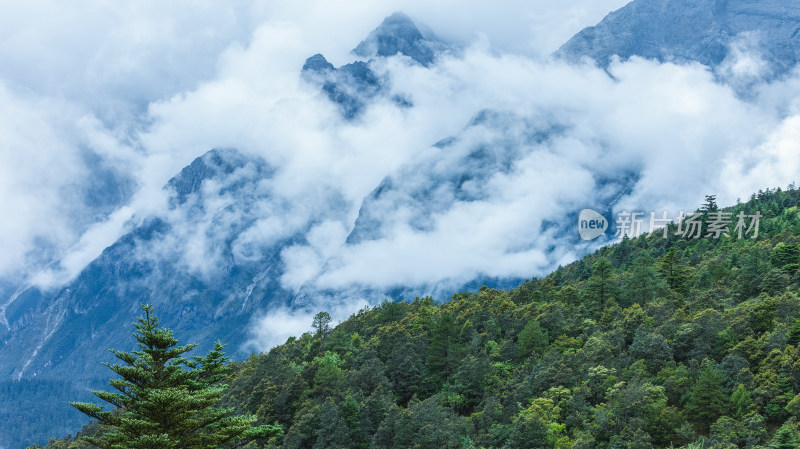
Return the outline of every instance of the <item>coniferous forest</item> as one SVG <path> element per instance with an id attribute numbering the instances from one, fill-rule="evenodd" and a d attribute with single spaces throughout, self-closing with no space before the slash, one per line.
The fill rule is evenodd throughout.
<path id="1" fill-rule="evenodd" d="M 321 311 L 310 325 L 310 331 L 264 353 L 230 365 L 228 374 L 216 384 L 217 408 L 270 432 L 253 433 L 245 447 L 282 448 L 387 448 L 798 448 L 800 419 L 800 189 L 762 191 L 725 212 L 761 215 L 758 238 L 680 238 L 671 224 L 665 239 L 660 233 L 620 241 L 541 278 L 534 278 L 508 291 L 490 289 L 454 294 L 447 302 L 425 297 L 367 308 L 334 327 L 327 312 Z M 79 435 L 49 442 L 48 448 L 94 448 L 81 437 L 99 438 L 115 429 L 88 421 Z M 700 210 L 705 216 L 717 211 L 712 197 Z"/>

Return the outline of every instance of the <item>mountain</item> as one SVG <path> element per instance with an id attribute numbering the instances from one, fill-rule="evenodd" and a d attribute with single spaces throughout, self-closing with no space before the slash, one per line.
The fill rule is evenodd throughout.
<path id="1" fill-rule="evenodd" d="M 163 213 L 133 218 L 125 235 L 107 249 L 68 284 L 52 292 L 31 287 L 10 298 L 2 310 L 0 365 L 4 380 L 0 381 L 0 415 L 10 423 L 0 437 L 0 446 L 8 449 L 73 431 L 85 420 L 67 405 L 67 400 L 87 400 L 87 389 L 103 387 L 106 370 L 100 363 L 112 359 L 105 349 L 130 347 L 130 324 L 141 303 L 154 303 L 164 325 L 174 330 L 182 341 L 201 343 L 201 352 L 219 338 L 228 345 L 228 354 L 241 360 L 253 350 L 247 345 L 254 318 L 269 308 L 302 308 L 317 303 L 335 304 L 355 298 L 377 302 L 384 298 L 407 299 L 429 293 L 442 300 L 463 287 L 505 287 L 518 284 L 527 274 L 503 278 L 476 270 L 471 279 L 444 279 L 432 286 L 398 282 L 385 288 L 354 286 L 320 289 L 313 278 L 289 289 L 282 280 L 287 271 L 283 255 L 288 249 L 309 244 L 308 231 L 330 221 L 353 224 L 345 232 L 347 249 L 389 236 L 393 229 L 409 229 L 420 234 L 437 229 L 436 219 L 449 214 L 454 225 L 493 217 L 479 207 L 488 189 L 504 189 L 496 181 L 503 176 L 525 176 L 534 187 L 525 198 L 538 201 L 556 217 L 521 235 L 508 236 L 509 250 L 521 255 L 531 250 L 534 237 L 543 243 L 541 258 L 555 265 L 555 242 L 577 247 L 578 235 L 564 225 L 586 200 L 541 193 L 548 180 L 542 161 L 556 167 L 559 159 L 548 148 L 570 125 L 548 111 L 482 111 L 460 131 L 420 150 L 413 159 L 386 176 L 360 204 L 350 204 L 334 189 L 323 189 L 298 202 L 287 202 L 274 194 L 276 169 L 260 158 L 234 149 L 214 149 L 197 158 L 164 186 L 170 201 Z M 635 2 L 608 17 L 594 29 L 584 30 L 562 47 L 560 54 L 569 58 L 594 57 L 607 65 L 611 54 L 646 56 L 649 47 L 665 60 L 679 57 L 701 62 L 726 60 L 725 45 L 742 33 L 722 30 L 698 41 L 680 36 L 643 39 L 649 28 L 693 24 L 702 35 L 707 14 L 733 31 L 746 28 L 730 16 L 733 3 L 716 3 L 726 7 L 703 9 L 707 3 L 663 1 Z M 402 14 L 393 14 L 352 51 L 356 59 L 337 68 L 319 54 L 309 57 L 300 71 L 300 77 L 338 107 L 346 122 L 359 121 L 374 100 L 389 100 L 399 108 L 414 108 L 413 102 L 393 91 L 391 78 L 376 70 L 381 58 L 400 56 L 421 68 L 432 67 L 449 46 Z M 591 175 L 599 211 L 608 208 L 636 182 L 638 173 L 597 170 Z M 49 407 L 27 415 L 19 412 L 30 397 L 48 401 Z M 789 67 L 796 63 L 797 54 L 774 52 L 775 64 Z M 792 23 L 797 6 L 786 4 L 787 23 Z M 525 202 L 516 212 L 537 213 Z M 323 257 L 322 274 L 331 268 Z M 569 347 L 572 336 L 557 344 Z M 358 211 L 354 224 L 347 213 Z M 661 54 L 654 49 L 663 43 Z"/>
<path id="2" fill-rule="evenodd" d="M 338 104 L 343 116 L 348 119 L 354 119 L 361 113 L 370 100 L 385 90 L 385 82 L 376 75 L 366 62 L 357 61 L 335 68 L 320 53 L 307 59 L 301 73 L 303 79 L 321 86 L 321 89 L 331 101 Z"/>
<path id="3" fill-rule="evenodd" d="M 530 163 L 547 157 L 549 147 L 565 134 L 568 124 L 539 111 L 528 113 L 514 113 L 505 111 L 481 110 L 458 134 L 441 140 L 426 151 L 383 179 L 379 186 L 364 199 L 353 229 L 346 241 L 350 244 L 358 244 L 364 241 L 386 238 L 393 227 L 400 225 L 421 232 L 432 231 L 437 225 L 436 219 L 467 205 L 489 200 L 499 177 L 529 176 Z M 611 173 L 598 168 L 594 174 L 596 185 L 596 196 L 590 200 L 601 209 L 610 208 L 617 198 L 631 189 L 637 179 L 636 174 L 624 172 Z M 578 239 L 571 226 L 554 227 L 547 229 L 531 229 L 532 234 L 548 233 L 551 239 Z M 567 215 L 580 206 L 566 198 L 553 198 L 566 210 L 561 223 L 571 223 Z"/>
<path id="4" fill-rule="evenodd" d="M 418 63 L 426 67 L 432 64 L 438 54 L 446 49 L 447 45 L 426 29 L 421 30 L 407 15 L 397 12 L 386 18 L 379 27 L 370 33 L 368 37 L 353 50 L 354 54 L 363 58 L 386 57 L 402 54 L 409 57 Z"/>
<path id="5" fill-rule="evenodd" d="M 741 51 L 751 50 L 766 63 L 764 76 L 768 78 L 781 76 L 796 66 L 800 56 L 800 3 L 777 0 L 636 0 L 609 14 L 597 25 L 586 28 L 574 36 L 557 51 L 558 56 L 575 61 L 585 57 L 593 59 L 602 66 L 607 66 L 615 54 L 623 60 L 636 56 L 662 61 L 687 62 L 693 61 L 712 67 L 718 67 Z"/>
<path id="6" fill-rule="evenodd" d="M 256 267 L 237 261 L 227 240 L 257 218 L 244 213 L 260 198 L 254 190 L 257 183 L 269 174 L 269 169 L 260 161 L 245 158 L 237 152 L 213 150 L 195 161 L 169 182 L 167 188 L 172 192 L 170 209 L 181 221 L 158 217 L 149 217 L 116 242 L 85 268 L 75 280 L 52 295 L 34 288 L 22 292 L 5 310 L 4 319 L 12 325 L 4 333 L 4 344 L 0 351 L 0 364 L 10 369 L 5 373 L 15 378 L 47 376 L 47 367 L 60 366 L 75 372 L 96 372 L 95 361 L 73 357 L 72 353 L 86 353 L 103 341 L 113 345 L 127 337 L 127 333 L 111 323 L 125 323 L 130 312 L 146 301 L 171 309 L 179 321 L 170 325 L 208 336 L 215 334 L 230 337 L 220 324 L 225 316 L 254 312 L 248 294 L 280 291 L 279 287 L 267 281 L 262 285 L 255 281 L 260 273 L 273 269 L 269 262 L 278 256 L 268 252 Z M 176 231 L 176 225 L 183 226 L 183 231 L 222 219 L 227 209 L 209 210 L 205 200 L 206 195 L 228 195 L 236 200 L 238 222 L 219 223 L 212 231 L 222 264 L 211 277 L 194 274 L 169 246 L 187 245 L 190 236 Z M 211 182 L 216 182 L 217 191 L 203 191 Z M 247 170 L 249 176 L 243 180 L 235 175 Z M 244 336 L 237 336 L 233 344 L 241 344 Z M 228 307 L 235 297 L 238 308 Z"/>
<path id="7" fill-rule="evenodd" d="M 330 100 L 338 104 L 344 117 L 351 120 L 357 118 L 367 104 L 378 95 L 388 93 L 390 80 L 379 77 L 370 66 L 370 61 L 375 58 L 402 55 L 426 67 L 432 64 L 439 54 L 447 50 L 448 46 L 428 31 L 424 32 L 406 15 L 398 12 L 388 17 L 351 52 L 356 56 L 367 59 L 367 61 L 358 60 L 336 68 L 319 53 L 308 58 L 302 68 L 301 77 L 308 82 L 318 85 Z M 412 106 L 401 96 L 395 96 L 391 99 L 400 107 Z"/>
<path id="8" fill-rule="evenodd" d="M 410 302 L 387 302 L 358 312 L 334 328 L 306 334 L 234 365 L 223 403 L 238 413 L 252 413 L 260 423 L 282 425 L 283 434 L 261 444 L 267 448 L 512 448 L 659 448 L 736 447 L 740 448 L 795 447 L 800 408 L 800 189 L 761 191 L 742 204 L 713 211 L 702 221 L 708 227 L 715 212 L 761 216 L 759 235 L 691 238 L 676 237 L 678 225 L 670 224 L 668 235 L 643 235 L 604 247 L 543 277 L 531 279 L 508 291 L 488 288 L 458 294 L 441 303 L 423 297 Z M 79 440 L 66 439 L 48 444 L 47 449 L 82 447 Z M 89 424 L 82 432 L 91 436 L 103 430 Z"/>

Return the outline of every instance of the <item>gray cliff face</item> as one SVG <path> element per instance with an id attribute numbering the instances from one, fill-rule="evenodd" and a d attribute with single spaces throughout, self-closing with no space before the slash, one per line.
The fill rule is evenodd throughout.
<path id="1" fill-rule="evenodd" d="M 386 18 L 378 28 L 371 32 L 369 36 L 352 51 L 355 55 L 365 58 L 394 56 L 399 53 L 407 56 L 426 67 L 433 63 L 438 53 L 445 49 L 445 44 L 431 33 L 421 31 L 409 17 L 402 13 L 398 12 Z"/>
<path id="2" fill-rule="evenodd" d="M 800 59 L 800 3 L 782 0 L 635 0 L 624 7 L 611 13 L 595 26 L 584 29 L 568 41 L 556 52 L 557 56 L 576 61 L 588 56 L 602 66 L 607 66 L 615 54 L 624 60 L 636 56 L 663 61 L 685 62 L 694 61 L 716 68 L 731 54 L 735 45 L 743 40 L 748 42 L 748 47 L 756 48 L 769 66 L 768 76 L 780 76 L 793 68 Z"/>
<path id="3" fill-rule="evenodd" d="M 416 231 L 429 231 L 434 225 L 434 216 L 448 210 L 458 203 L 486 200 L 489 183 L 493 175 L 513 171 L 515 163 L 531 151 L 534 146 L 544 144 L 552 137 L 558 135 L 557 125 L 544 121 L 538 122 L 528 117 L 520 117 L 513 114 L 484 110 L 479 113 L 460 134 L 442 140 L 422 155 L 388 176 L 381 183 L 363 202 L 353 229 L 347 241 L 350 245 L 386 237 L 387 228 L 400 220 Z"/>
<path id="4" fill-rule="evenodd" d="M 379 96 L 389 94 L 391 80 L 377 76 L 370 64 L 376 58 L 404 55 L 420 65 L 427 67 L 434 63 L 439 54 L 447 49 L 447 45 L 430 33 L 422 31 L 409 17 L 402 13 L 395 13 L 384 20 L 372 33 L 351 52 L 356 56 L 367 60 L 358 60 L 337 68 L 327 61 L 323 55 L 317 54 L 306 60 L 301 71 L 301 78 L 308 82 L 318 85 L 329 100 L 338 105 L 343 117 L 349 121 L 358 118 L 370 101 Z M 392 101 L 400 107 L 412 106 L 401 96 L 393 96 Z"/>

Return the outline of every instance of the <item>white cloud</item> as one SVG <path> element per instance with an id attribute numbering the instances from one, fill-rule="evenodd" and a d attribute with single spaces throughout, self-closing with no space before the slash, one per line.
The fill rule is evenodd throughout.
<path id="1" fill-rule="evenodd" d="M 726 156 L 720 178 L 720 182 L 726 191 L 738 194 L 738 198 L 745 200 L 752 194 L 767 187 L 774 186 L 785 186 L 791 183 L 796 184 L 800 178 L 800 115 L 789 116 L 767 136 L 763 143 L 759 145 L 740 152 L 732 153 Z"/>
<path id="2" fill-rule="evenodd" d="M 759 47 L 759 34 L 755 32 L 748 32 L 742 34 L 735 39 L 731 45 L 729 54 L 723 62 L 719 70 L 720 74 L 724 77 L 727 82 L 744 87 L 757 81 L 769 74 L 770 66 L 764 59 Z"/>
<path id="3" fill-rule="evenodd" d="M 595 205 L 602 180 L 617 180 L 626 173 L 640 176 L 631 192 L 620 198 L 619 207 L 631 210 L 679 210 L 695 208 L 707 193 L 716 193 L 724 205 L 748 194 L 753 185 L 786 184 L 800 152 L 792 139 L 771 154 L 771 164 L 748 172 L 752 180 L 746 188 L 741 174 L 731 174 L 721 160 L 759 148 L 780 122 L 780 113 L 738 98 L 729 86 L 717 84 L 709 70 L 699 65 L 661 64 L 636 58 L 610 67 L 614 80 L 598 69 L 537 62 L 521 57 L 492 55 L 478 47 L 466 52 L 466 57 L 446 60 L 430 71 L 389 63 L 396 88 L 410 92 L 417 112 L 448 124 L 446 117 L 459 117 L 463 123 L 484 108 L 513 112 L 518 123 L 546 129 L 551 122 L 565 129 L 540 147 L 530 145 L 521 134 L 531 129 L 501 128 L 496 132 L 479 127 L 454 133 L 463 141 L 442 150 L 428 147 L 408 159 L 409 167 L 391 172 L 399 199 L 373 205 L 382 221 L 383 237 L 342 248 L 322 263 L 308 247 L 294 247 L 284 253 L 288 271 L 282 280 L 294 288 L 302 279 L 319 288 L 345 288 L 351 284 L 382 288 L 409 285 L 429 285 L 446 280 L 454 287 L 477 276 L 522 277 L 545 274 L 559 264 L 575 258 L 583 250 L 567 240 L 557 240 L 558 232 L 540 228 L 547 220 L 569 226 L 572 212 Z M 483 197 L 477 201 L 450 201 L 449 192 L 436 190 L 418 204 L 412 198 L 458 171 L 472 149 L 483 146 L 499 152 L 509 142 L 518 152 L 508 173 L 485 167 L 492 180 L 474 187 Z M 767 175 L 776 165 L 786 162 L 786 175 L 776 179 Z M 412 225 L 420 213 L 430 220 L 425 230 L 417 229 Z M 428 202 L 445 206 L 427 212 Z M 364 130 L 370 130 L 373 121 L 365 119 Z"/>
<path id="4" fill-rule="evenodd" d="M 265 18 L 254 11 L 251 1 L 235 0 L 223 3 L 208 1 L 179 1 L 167 3 L 152 1 L 111 3 L 91 0 L 82 0 L 68 4 L 46 0 L 39 1 L 3 3 L 0 18 L 0 58 L 5 62 L 0 69 L 0 76 L 14 87 L 22 87 L 84 105 L 106 121 L 129 120 L 149 102 L 188 89 L 214 74 L 219 53 L 233 43 L 245 43 L 256 24 Z M 119 123 L 123 126 L 133 123 Z"/>
<path id="5" fill-rule="evenodd" d="M 89 146 L 109 136 L 84 125 L 92 119 L 86 112 L 68 103 L 30 93 L 22 94 L 13 91 L 0 81 L 0 218 L 0 246 L 4 249 L 0 255 L 0 278 L 10 276 L 25 276 L 29 270 L 58 258 L 69 242 L 76 241 L 94 220 L 93 214 L 107 210 L 103 205 L 87 203 L 97 177 L 108 176 L 108 172 L 126 152 L 120 145 L 114 145 L 118 153 L 99 162 L 95 161 L 98 155 Z"/>
<path id="6" fill-rule="evenodd" d="M 353 299 L 339 303 L 328 303 L 307 308 L 291 309 L 283 307 L 274 307 L 267 311 L 263 315 L 255 317 L 250 326 L 251 336 L 248 346 L 257 351 L 266 351 L 273 347 L 283 343 L 290 337 L 298 337 L 306 332 L 312 332 L 311 324 L 315 315 L 321 311 L 326 311 L 331 315 L 333 320 L 332 325 L 339 323 L 370 304 L 362 300 Z"/>

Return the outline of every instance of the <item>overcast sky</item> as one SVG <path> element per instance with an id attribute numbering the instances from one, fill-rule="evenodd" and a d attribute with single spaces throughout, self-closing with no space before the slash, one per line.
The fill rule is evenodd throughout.
<path id="1" fill-rule="evenodd" d="M 800 171 L 800 83 L 797 76 L 771 84 L 757 84 L 752 98 L 742 101 L 730 87 L 759 69 L 758 51 L 734 52 L 725 83 L 714 79 L 706 68 L 696 65 L 679 66 L 635 59 L 609 68 L 615 79 L 590 66 L 569 66 L 546 59 L 568 38 L 626 3 L 621 0 L 537 0 L 497 2 L 413 1 L 394 2 L 248 1 L 107 2 L 85 0 L 66 4 L 55 1 L 2 2 L 0 9 L 0 284 L 24 279 L 49 287 L 68 280 L 124 232 L 130 218 L 167 212 L 162 186 L 187 164 L 210 149 L 235 147 L 280 169 L 266 188 L 275 204 L 293 204 L 280 219 L 261 220 L 236 241 L 242 253 L 279 235 L 303 228 L 313 216 L 317 220 L 302 243 L 282 252 L 287 271 L 281 280 L 288 289 L 311 284 L 322 289 L 367 283 L 374 287 L 468 279 L 476 275 L 530 277 L 577 257 L 573 248 L 559 247 L 539 226 L 592 203 L 600 177 L 635 171 L 642 177 L 620 205 L 641 211 L 693 209 L 706 193 L 717 193 L 723 205 L 763 188 L 787 185 Z M 386 238 L 353 246 L 344 246 L 363 199 L 388 175 L 418 172 L 425 164 L 419 156 L 444 137 L 460 135 L 473 116 L 483 109 L 503 110 L 533 123 L 545 116 L 569 130 L 543 148 L 525 147 L 511 172 L 495 175 L 483 186 L 488 198 L 468 204 L 454 203 L 435 213 L 429 233 L 410 230 L 405 211 L 387 211 Z M 320 52 L 337 66 L 354 60 L 349 52 L 387 15 L 400 10 L 462 50 L 425 69 L 398 57 L 376 63 L 375 69 L 393 79 L 392 89 L 413 99 L 415 107 L 403 112 L 388 102 L 376 102 L 359 123 L 344 123 L 328 102 L 297 77 L 305 58 Z M 186 224 L 186 260 L 213 265 L 212 243 L 202 242 L 204 222 Z M 325 211 L 321 193 L 336 190 L 344 200 L 344 211 Z M 490 131 L 466 133 L 461 147 L 497 141 Z M 293 320 L 273 313 L 272 323 Z"/>

